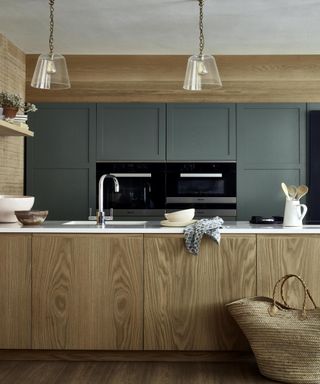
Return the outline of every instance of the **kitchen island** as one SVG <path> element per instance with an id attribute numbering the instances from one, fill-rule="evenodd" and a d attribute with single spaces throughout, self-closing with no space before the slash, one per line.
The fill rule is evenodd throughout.
<path id="1" fill-rule="evenodd" d="M 17 223 L 0 225 L 0 306 L 3 314 L 0 319 L 0 349 L 103 351 L 140 351 L 146 354 L 161 351 L 199 352 L 248 351 L 249 347 L 243 335 L 226 310 L 225 304 L 238 298 L 259 295 L 271 295 L 274 283 L 285 273 L 296 273 L 304 277 L 316 301 L 320 301 L 320 288 L 318 282 L 320 267 L 320 226 L 306 226 L 302 228 L 284 228 L 279 225 L 251 225 L 246 222 L 228 222 L 221 230 L 222 235 L 220 245 L 206 237 L 202 240 L 200 254 L 196 257 L 187 252 L 184 245 L 183 228 L 173 227 L 161 227 L 157 221 L 134 225 L 107 224 L 104 229 L 92 224 L 66 224 L 47 221 L 42 226 L 24 227 Z M 301 298 L 299 287 L 290 282 L 290 302 L 297 304 Z"/>

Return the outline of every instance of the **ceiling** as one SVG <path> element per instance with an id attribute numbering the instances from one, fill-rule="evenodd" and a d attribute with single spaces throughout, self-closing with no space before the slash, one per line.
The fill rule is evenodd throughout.
<path id="1" fill-rule="evenodd" d="M 198 39 L 198 4 L 195 0 L 55 0 L 55 52 L 66 54 L 187 54 L 197 53 Z M 206 41 L 205 52 L 218 54 L 320 54 L 320 0 L 205 0 L 205 33 Z M 1 0 L 0 25 L 0 32 L 26 53 L 48 52 L 48 33 L 49 6 L 47 0 Z"/>

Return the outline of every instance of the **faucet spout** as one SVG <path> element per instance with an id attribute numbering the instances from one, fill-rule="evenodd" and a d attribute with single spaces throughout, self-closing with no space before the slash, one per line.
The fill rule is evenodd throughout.
<path id="1" fill-rule="evenodd" d="M 114 188 L 115 192 L 119 192 L 119 183 L 116 177 L 112 175 L 109 174 L 105 174 L 100 177 L 99 182 L 99 208 L 97 220 L 97 224 L 102 225 L 103 225 L 105 220 L 104 205 L 104 180 L 107 178 L 112 178 L 114 183 Z"/>

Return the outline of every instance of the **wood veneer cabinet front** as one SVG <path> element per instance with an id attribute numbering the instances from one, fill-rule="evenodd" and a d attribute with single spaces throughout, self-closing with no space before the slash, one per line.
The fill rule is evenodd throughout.
<path id="1" fill-rule="evenodd" d="M 32 251 L 32 347 L 36 349 L 98 349 L 138 350 L 143 348 L 143 239 L 142 235 L 71 235 L 34 235 Z"/>
<path id="2" fill-rule="evenodd" d="M 31 348 L 31 235 L 0 234 L 0 297 L 0 349 L 26 349 Z"/>
<path id="3" fill-rule="evenodd" d="M 203 238 L 199 255 L 193 256 L 185 250 L 184 241 L 182 235 L 156 235 L 145 235 L 144 252 L 145 252 L 144 265 L 144 349 L 149 350 L 238 350 L 247 349 L 248 345 L 238 327 L 231 318 L 225 307 L 225 303 L 247 296 L 254 296 L 256 292 L 256 235 L 223 235 L 219 246 L 208 238 Z"/>
<path id="4" fill-rule="evenodd" d="M 320 287 L 319 283 L 320 269 L 320 235 L 257 235 L 257 294 L 259 295 L 272 297 L 273 288 L 277 280 L 286 274 L 298 274 L 305 280 L 311 293 L 315 300 L 317 305 L 320 305 Z M 301 307 L 303 296 L 303 289 L 297 280 L 290 279 L 285 287 L 285 297 L 292 305 Z"/>

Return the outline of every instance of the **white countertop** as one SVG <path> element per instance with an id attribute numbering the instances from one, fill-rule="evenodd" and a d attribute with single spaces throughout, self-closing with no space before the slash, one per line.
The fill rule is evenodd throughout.
<path id="1" fill-rule="evenodd" d="M 94 224 L 71 225 L 64 225 L 65 221 L 47 221 L 39 226 L 23 226 L 19 223 L 7 223 L 0 224 L 0 233 L 97 233 L 141 233 L 178 234 L 182 234 L 184 229 L 183 227 L 167 227 L 161 226 L 159 221 L 149 221 L 139 225 L 118 225 L 111 222 L 108 223 L 103 227 Z M 284 227 L 281 225 L 256 225 L 243 221 L 232 221 L 224 223 L 221 233 L 234 234 L 256 234 L 320 234 L 320 225 L 306 225 L 302 227 Z"/>

